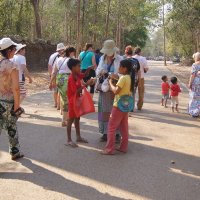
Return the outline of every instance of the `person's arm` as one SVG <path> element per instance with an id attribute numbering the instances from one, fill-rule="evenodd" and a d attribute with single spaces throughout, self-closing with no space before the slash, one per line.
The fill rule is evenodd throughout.
<path id="1" fill-rule="evenodd" d="M 58 68 L 55 66 L 51 75 L 51 77 L 49 87 L 50 90 L 55 86 L 56 76 L 58 72 Z"/>
<path id="2" fill-rule="evenodd" d="M 48 64 L 48 71 L 50 78 L 52 74 L 52 65 Z"/>
<path id="3" fill-rule="evenodd" d="M 26 65 L 22 65 L 22 66 L 24 70 L 25 76 L 29 79 L 29 83 L 32 83 L 33 81 L 31 77 L 30 73 L 27 68 Z"/>
<path id="4" fill-rule="evenodd" d="M 147 73 L 149 71 L 148 62 L 147 64 L 147 59 L 145 57 L 143 61 L 144 68 L 144 72 Z"/>
<path id="5" fill-rule="evenodd" d="M 20 95 L 19 80 L 19 74 L 17 70 L 18 69 L 13 69 L 11 73 L 12 85 L 12 90 L 14 98 L 14 111 L 16 111 L 20 106 Z"/>
<path id="6" fill-rule="evenodd" d="M 192 90 L 192 85 L 195 78 L 195 74 L 192 74 L 190 77 L 188 86 L 190 90 L 191 88 Z"/>
<path id="7" fill-rule="evenodd" d="M 101 75 L 104 69 L 103 67 L 104 61 L 104 57 L 103 55 L 100 59 L 99 65 L 98 66 L 96 70 L 96 73 L 97 77 Z"/>
<path id="8" fill-rule="evenodd" d="M 122 90 L 121 89 L 119 86 L 114 86 L 112 82 L 112 79 L 109 79 L 109 83 L 112 91 L 115 95 L 120 94 L 118 93 Z"/>
<path id="9" fill-rule="evenodd" d="M 94 54 L 92 58 L 93 69 L 96 70 L 97 66 L 95 56 Z"/>

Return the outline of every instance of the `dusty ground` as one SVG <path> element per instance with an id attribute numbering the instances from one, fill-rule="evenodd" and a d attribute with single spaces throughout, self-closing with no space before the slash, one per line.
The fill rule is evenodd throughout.
<path id="1" fill-rule="evenodd" d="M 33 79 L 33 83 L 31 84 L 29 84 L 27 80 L 26 85 L 26 87 L 28 91 L 28 95 L 29 95 L 40 92 L 41 91 L 48 90 L 49 80 L 50 80 L 49 75 L 47 72 L 32 72 L 31 75 Z"/>
<path id="2" fill-rule="evenodd" d="M 18 123 L 21 147 L 26 156 L 18 162 L 11 161 L 8 152 L 7 137 L 5 133 L 0 136 L 0 200 L 78 200 L 76 199 L 86 200 L 199 200 L 200 194 L 200 120 L 191 118 L 186 114 L 188 101 L 188 90 L 183 85 L 183 92 L 180 96 L 180 109 L 181 113 L 171 113 L 170 109 L 165 109 L 160 106 L 160 77 L 164 74 L 172 76 L 171 72 L 169 71 L 158 62 L 150 63 L 151 68 L 146 78 L 146 89 L 144 109 L 142 112 L 135 112 L 133 116 L 129 118 L 130 137 L 129 142 L 129 150 L 127 154 L 120 154 L 109 157 L 100 155 L 99 152 L 106 145 L 99 142 L 100 135 L 98 132 L 97 113 L 90 114 L 81 118 L 81 134 L 90 141 L 88 145 L 81 145 L 76 149 L 72 149 L 65 146 L 66 138 L 66 130 L 60 127 L 60 122 L 61 118 L 59 114 L 53 107 L 52 97 L 51 92 L 45 91 L 29 96 L 23 104 L 27 114 L 21 118 Z M 73 136 L 75 139 L 75 134 L 73 129 Z"/>
<path id="3" fill-rule="evenodd" d="M 191 66 L 182 66 L 178 64 L 168 64 L 167 68 L 174 74 L 186 85 L 188 85 L 191 71 Z"/>

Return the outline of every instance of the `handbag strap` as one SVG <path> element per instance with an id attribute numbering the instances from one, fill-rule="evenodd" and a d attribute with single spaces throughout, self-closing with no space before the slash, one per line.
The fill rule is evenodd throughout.
<path id="1" fill-rule="evenodd" d="M 83 61 L 88 53 L 88 51 L 86 51 L 85 54 L 81 60 L 81 63 Z"/>
<path id="2" fill-rule="evenodd" d="M 58 70 L 59 73 L 60 70 L 67 58 L 65 58 L 60 67 Z"/>
<path id="3" fill-rule="evenodd" d="M 113 59 L 112 60 L 110 64 L 107 69 L 108 69 L 108 73 L 109 73 L 113 64 L 115 60 L 115 58 Z"/>

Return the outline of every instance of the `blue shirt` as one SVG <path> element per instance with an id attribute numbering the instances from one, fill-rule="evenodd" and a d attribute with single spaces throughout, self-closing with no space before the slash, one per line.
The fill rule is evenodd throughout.
<path id="1" fill-rule="evenodd" d="M 86 51 L 86 52 L 84 51 L 82 52 L 81 52 L 79 56 L 81 61 L 81 70 L 86 69 L 87 69 L 92 66 L 93 66 L 92 59 L 95 55 L 94 52 L 90 51 Z"/>

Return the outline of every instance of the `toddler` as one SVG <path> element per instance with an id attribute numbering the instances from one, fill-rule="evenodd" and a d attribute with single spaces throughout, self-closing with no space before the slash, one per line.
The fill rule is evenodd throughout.
<path id="1" fill-rule="evenodd" d="M 181 89 L 180 86 L 176 83 L 178 83 L 178 79 L 176 77 L 172 77 L 171 79 L 171 83 L 172 83 L 170 87 L 171 91 L 171 102 L 172 112 L 174 112 L 174 108 L 177 112 L 179 112 L 178 108 L 179 102 L 178 98 L 180 91 L 181 93 Z"/>
<path id="2" fill-rule="evenodd" d="M 169 94 L 170 86 L 168 82 L 168 78 L 165 74 L 164 76 L 161 77 L 163 78 L 161 78 L 163 82 L 162 82 L 161 86 L 162 90 L 162 94 L 161 105 L 165 107 L 166 109 L 167 107 L 167 101 L 169 98 Z"/>

